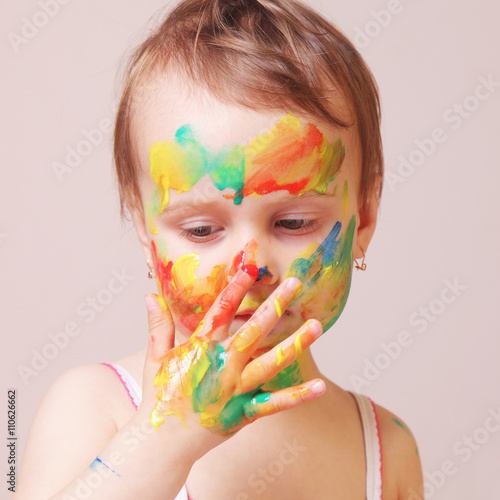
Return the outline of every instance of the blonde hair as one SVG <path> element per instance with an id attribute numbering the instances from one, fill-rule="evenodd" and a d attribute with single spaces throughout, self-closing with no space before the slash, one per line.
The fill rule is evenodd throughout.
<path id="1" fill-rule="evenodd" d="M 383 177 L 383 156 L 380 129 L 380 105 L 377 86 L 372 74 L 359 53 L 347 38 L 319 13 L 295 0 L 182 0 L 166 17 L 150 36 L 135 49 L 125 70 L 122 95 L 117 112 L 114 133 L 114 157 L 118 181 L 122 216 L 125 208 L 143 211 L 139 184 L 140 167 L 134 147 L 132 125 L 135 114 L 148 85 L 168 70 L 174 70 L 186 76 L 193 86 L 202 87 L 221 102 L 239 105 L 257 111 L 272 110 L 301 111 L 331 125 L 346 128 L 356 126 L 362 155 L 360 195 L 365 203 L 379 176 Z M 377 195 L 381 196 L 381 183 Z"/>

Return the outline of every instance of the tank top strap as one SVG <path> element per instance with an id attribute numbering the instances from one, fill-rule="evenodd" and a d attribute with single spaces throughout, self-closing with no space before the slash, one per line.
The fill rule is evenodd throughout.
<path id="1" fill-rule="evenodd" d="M 367 500 L 382 500 L 382 450 L 378 418 L 375 405 L 371 399 L 363 395 L 352 393 L 357 403 L 362 423 L 364 437 L 366 461 L 366 496 Z"/>
<path id="2" fill-rule="evenodd" d="M 142 389 L 132 375 L 120 365 L 113 363 L 100 363 L 103 365 L 107 366 L 113 370 L 117 375 L 125 388 L 132 402 L 136 409 L 137 409 L 142 399 Z"/>
<path id="3" fill-rule="evenodd" d="M 187 492 L 186 486 L 184 485 L 181 490 L 175 498 L 174 500 L 190 500 L 190 499 Z"/>

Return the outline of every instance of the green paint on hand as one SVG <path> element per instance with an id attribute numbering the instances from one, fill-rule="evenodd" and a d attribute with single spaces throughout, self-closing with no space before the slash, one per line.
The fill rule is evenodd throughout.
<path id="1" fill-rule="evenodd" d="M 274 377 L 268 382 L 264 386 L 265 390 L 272 391 L 294 386 L 302 384 L 304 382 L 299 362 L 296 360 L 290 365 L 282 370 Z"/>

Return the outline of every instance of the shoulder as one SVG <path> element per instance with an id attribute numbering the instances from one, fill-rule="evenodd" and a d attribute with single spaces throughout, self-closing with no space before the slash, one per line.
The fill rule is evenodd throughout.
<path id="1" fill-rule="evenodd" d="M 92 412 L 94 408 L 100 407 L 106 400 L 106 396 L 109 396 L 109 391 L 112 387 L 112 376 L 113 372 L 106 366 L 98 364 L 84 364 L 70 369 L 60 375 L 50 386 L 44 396 L 37 412 L 36 420 L 39 419 L 41 414 L 50 413 L 60 408 L 65 408 L 65 412 L 76 413 L 83 412 Z"/>
<path id="2" fill-rule="evenodd" d="M 61 374 L 51 385 L 45 394 L 38 408 L 33 424 L 34 429 L 41 427 L 54 427 L 53 422 L 71 422 L 72 429 L 79 425 L 86 426 L 92 424 L 98 428 L 116 431 L 117 421 L 123 408 L 131 403 L 118 376 L 110 367 L 102 364 L 84 364 L 72 368 Z"/>
<path id="3" fill-rule="evenodd" d="M 388 410 L 381 406 L 375 404 L 382 446 L 383 460 L 383 479 L 384 497 L 390 499 L 407 499 L 413 492 L 420 495 L 423 479 L 417 443 L 413 434 L 404 421 Z"/>
<path id="4" fill-rule="evenodd" d="M 98 364 L 84 364 L 71 369 L 59 376 L 48 389 L 39 406 L 32 424 L 24 451 L 18 486 L 18 491 L 27 498 L 38 498 L 44 491 L 46 495 L 61 488 L 73 477 L 90 464 L 97 454 L 117 431 L 116 412 L 123 403 L 120 399 L 129 397 L 125 394 L 120 395 L 120 381 L 109 367 Z M 69 454 L 68 443 L 72 444 Z"/>
<path id="5" fill-rule="evenodd" d="M 51 385 L 47 394 L 65 389 L 68 385 L 77 384 L 82 387 L 89 386 L 93 386 L 94 384 L 104 382 L 105 384 L 111 382 L 110 374 L 112 373 L 107 365 L 95 363 L 96 364 L 90 363 L 76 366 L 62 373 Z M 97 390 L 89 392 L 93 397 L 98 397 L 101 391 Z"/>
<path id="6" fill-rule="evenodd" d="M 118 408 L 120 400 L 125 400 L 126 396 L 122 384 L 114 371 L 104 364 L 83 364 L 70 369 L 59 376 L 50 387 L 43 399 L 40 409 L 46 406 L 54 408 L 61 406 L 66 408 L 65 412 L 71 411 L 77 413 L 83 412 L 89 414 L 98 410 L 102 413 L 103 408 L 109 409 L 109 416 L 114 415 L 114 407 Z"/>

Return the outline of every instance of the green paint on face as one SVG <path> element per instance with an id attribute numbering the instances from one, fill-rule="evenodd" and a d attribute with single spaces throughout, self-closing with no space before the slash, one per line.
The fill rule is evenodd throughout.
<path id="1" fill-rule="evenodd" d="M 345 156 L 345 150 L 340 138 L 331 144 L 315 125 L 308 123 L 302 128 L 300 119 L 291 114 L 286 114 L 269 133 L 257 136 L 246 146 L 239 145 L 227 146 L 218 151 L 211 151 L 199 141 L 191 125 L 185 125 L 178 129 L 173 140 L 154 143 L 150 149 L 150 173 L 155 186 L 146 210 L 146 215 L 150 232 L 154 234 L 158 233 L 156 219 L 169 203 L 169 190 L 173 189 L 179 194 L 189 191 L 205 175 L 209 176 L 214 186 L 221 191 L 228 189 L 233 192 L 223 196 L 233 199 L 235 204 L 239 204 L 246 195 L 258 197 L 276 191 L 285 190 L 292 194 L 300 195 L 311 190 L 324 194 L 330 182 L 334 180 L 340 169 Z"/>
<path id="2" fill-rule="evenodd" d="M 215 187 L 221 191 L 227 188 L 232 189 L 235 193 L 234 204 L 240 205 L 243 198 L 243 193 L 245 173 L 244 149 L 239 145 L 221 152 L 213 156 L 210 163 L 209 170 L 211 179 Z"/>

